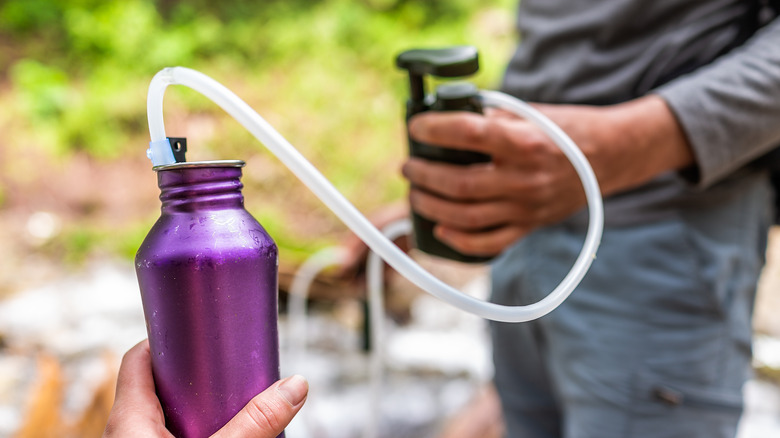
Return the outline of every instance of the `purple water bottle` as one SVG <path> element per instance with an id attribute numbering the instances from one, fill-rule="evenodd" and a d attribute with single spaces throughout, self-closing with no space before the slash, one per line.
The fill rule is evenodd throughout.
<path id="1" fill-rule="evenodd" d="M 141 245 L 135 260 L 150 344 L 155 385 L 165 415 L 167 428 L 177 437 L 207 437 L 223 426 L 254 396 L 279 379 L 279 353 L 277 323 L 277 287 L 278 253 L 276 245 L 260 224 L 244 208 L 241 178 L 243 161 L 215 161 L 211 162 L 183 162 L 155 167 L 161 192 L 161 215 Z"/>

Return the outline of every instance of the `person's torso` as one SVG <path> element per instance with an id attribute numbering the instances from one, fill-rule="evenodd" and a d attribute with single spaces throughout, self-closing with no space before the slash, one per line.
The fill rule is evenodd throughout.
<path id="1" fill-rule="evenodd" d="M 753 0 L 521 0 L 518 12 L 518 28 L 520 43 L 508 67 L 502 89 L 524 100 L 552 103 L 609 104 L 625 101 L 645 94 L 671 74 L 683 71 L 691 64 L 702 65 L 717 57 L 738 37 L 745 15 L 749 13 Z"/>
<path id="2" fill-rule="evenodd" d="M 739 37 L 754 0 L 521 0 L 518 12 L 518 27 L 520 43 L 508 66 L 501 90 L 521 99 L 534 102 L 603 105 L 618 103 L 642 96 L 664 82 L 697 66 L 704 65 L 728 50 Z M 693 187 L 675 172 L 664 173 L 644 186 L 605 199 L 605 219 L 608 225 L 627 225 L 661 218 L 701 203 L 710 203 L 739 190 L 741 179 L 756 176 L 752 169 L 743 169 L 713 187 L 704 190 Z M 588 218 L 584 211 L 570 220 L 584 223 Z"/>

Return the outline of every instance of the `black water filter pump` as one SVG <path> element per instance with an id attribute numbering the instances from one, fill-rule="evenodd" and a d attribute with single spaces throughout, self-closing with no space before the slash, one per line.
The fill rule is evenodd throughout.
<path id="1" fill-rule="evenodd" d="M 406 117 L 407 124 L 414 115 L 428 111 L 468 111 L 483 114 L 483 108 L 477 87 L 471 83 L 459 81 L 441 84 L 436 89 L 434 94 L 427 95 L 425 84 L 425 75 L 446 78 L 462 77 L 471 75 L 479 71 L 478 50 L 471 46 L 459 46 L 440 49 L 415 49 L 402 52 L 396 59 L 396 66 L 409 71 L 410 98 L 407 102 Z M 433 234 L 434 222 L 412 211 L 413 230 L 416 247 L 426 253 L 462 262 L 477 263 L 489 261 L 491 257 L 476 256 L 461 253 L 437 239 Z M 473 164 L 491 162 L 491 156 L 478 152 L 449 148 L 444 145 L 435 145 L 418 142 L 409 136 L 409 152 L 412 157 L 464 166 Z"/>

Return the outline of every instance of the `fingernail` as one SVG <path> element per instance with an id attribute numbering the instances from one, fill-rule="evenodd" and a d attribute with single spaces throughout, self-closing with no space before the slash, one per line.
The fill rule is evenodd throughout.
<path id="1" fill-rule="evenodd" d="M 409 165 L 408 161 L 404 163 L 401 168 L 401 173 L 403 176 L 408 178 L 409 176 L 409 171 L 408 169 Z"/>
<path id="2" fill-rule="evenodd" d="M 308 383 L 305 378 L 299 375 L 295 375 L 285 379 L 278 385 L 277 390 L 282 396 L 292 407 L 296 407 L 298 405 L 305 399 L 308 392 Z"/>
<path id="3" fill-rule="evenodd" d="M 419 119 L 414 118 L 410 120 L 409 127 L 409 132 L 412 137 L 415 138 L 425 135 L 426 131 L 426 127 L 425 123 L 420 122 Z"/>

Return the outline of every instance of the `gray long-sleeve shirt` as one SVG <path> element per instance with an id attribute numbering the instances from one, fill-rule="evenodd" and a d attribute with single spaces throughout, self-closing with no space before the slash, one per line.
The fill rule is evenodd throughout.
<path id="1" fill-rule="evenodd" d="M 651 219 L 682 207 L 711 202 L 726 193 L 739 189 L 740 182 L 757 172 L 745 164 L 780 144 L 780 19 L 773 20 L 740 46 L 723 54 L 738 36 L 751 2 L 736 0 L 521 0 L 517 25 L 522 40 L 508 67 L 502 89 L 525 100 L 551 103 L 610 104 L 624 101 L 655 92 L 665 99 L 677 117 L 693 148 L 696 161 L 694 181 L 672 172 L 660 176 L 643 187 L 613 196 L 605 204 L 607 222 L 618 225 Z M 691 64 L 706 65 L 659 86 L 666 76 Z"/>

